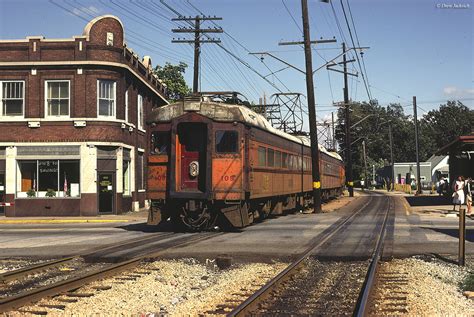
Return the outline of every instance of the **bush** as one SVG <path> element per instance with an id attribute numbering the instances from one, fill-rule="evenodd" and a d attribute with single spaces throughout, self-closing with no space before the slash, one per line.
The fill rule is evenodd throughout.
<path id="1" fill-rule="evenodd" d="M 30 189 L 26 192 L 28 198 L 29 197 L 34 197 L 36 196 L 36 192 L 32 189 Z"/>
<path id="2" fill-rule="evenodd" d="M 463 282 L 461 287 L 463 291 L 474 291 L 474 272 L 470 272 L 472 273 L 469 273 Z"/>
<path id="3" fill-rule="evenodd" d="M 47 189 L 47 191 L 45 195 L 47 197 L 56 197 L 56 191 L 53 189 Z"/>

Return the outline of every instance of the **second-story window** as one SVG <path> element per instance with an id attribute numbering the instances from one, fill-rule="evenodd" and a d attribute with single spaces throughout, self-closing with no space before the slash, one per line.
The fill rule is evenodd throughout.
<path id="1" fill-rule="evenodd" d="M 104 80 L 98 80 L 98 116 L 107 117 L 115 117 L 115 106 L 116 102 L 115 101 L 116 97 L 115 88 L 116 84 L 114 81 Z"/>
<path id="2" fill-rule="evenodd" d="M 24 82 L 20 81 L 5 81 L 1 83 L 1 90 L 0 94 L 1 98 L 1 116 L 23 116 L 24 102 Z"/>
<path id="3" fill-rule="evenodd" d="M 46 110 L 47 116 L 69 116 L 69 104 L 70 100 L 69 87 L 69 81 L 46 81 Z"/>
<path id="4" fill-rule="evenodd" d="M 142 95 L 139 94 L 138 96 L 137 103 L 137 114 L 138 112 L 137 124 L 138 128 L 144 130 L 144 112 L 143 99 Z"/>

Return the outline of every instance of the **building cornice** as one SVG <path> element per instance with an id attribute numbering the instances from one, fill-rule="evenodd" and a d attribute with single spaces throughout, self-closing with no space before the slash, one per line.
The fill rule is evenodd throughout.
<path id="1" fill-rule="evenodd" d="M 121 68 L 127 70 L 154 92 L 167 104 L 170 104 L 163 95 L 154 87 L 132 68 L 126 64 L 114 62 L 98 61 L 24 61 L 20 62 L 0 62 L 0 68 L 7 68 L 11 67 L 22 68 L 35 68 L 39 66 L 105 66 Z"/>

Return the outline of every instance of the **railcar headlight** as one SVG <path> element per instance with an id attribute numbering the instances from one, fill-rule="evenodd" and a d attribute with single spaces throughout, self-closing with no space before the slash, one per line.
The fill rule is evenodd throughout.
<path id="1" fill-rule="evenodd" d="M 197 177 L 199 174 L 199 162 L 195 161 L 192 161 L 189 165 L 189 173 L 191 177 Z"/>

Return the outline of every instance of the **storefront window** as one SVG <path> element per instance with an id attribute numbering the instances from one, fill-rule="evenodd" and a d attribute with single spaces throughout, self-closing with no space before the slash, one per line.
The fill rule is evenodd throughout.
<path id="1" fill-rule="evenodd" d="M 35 161 L 18 161 L 20 176 L 20 184 L 18 184 L 17 197 L 80 197 L 80 162 L 77 160 L 37 160 Z"/>

